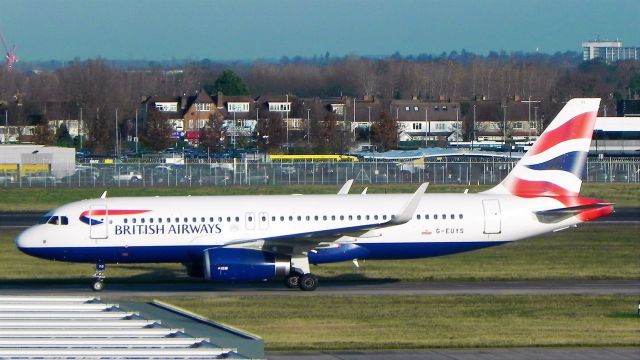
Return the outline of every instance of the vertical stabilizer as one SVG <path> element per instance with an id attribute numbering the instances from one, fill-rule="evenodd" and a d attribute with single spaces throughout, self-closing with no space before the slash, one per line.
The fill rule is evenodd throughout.
<path id="1" fill-rule="evenodd" d="M 484 193 L 493 194 L 509 194 L 525 197 L 548 196 L 578 196 L 582 182 L 581 178 L 585 167 L 600 100 L 599 98 L 577 98 L 569 101 L 557 115 L 530 149 L 501 183 Z"/>

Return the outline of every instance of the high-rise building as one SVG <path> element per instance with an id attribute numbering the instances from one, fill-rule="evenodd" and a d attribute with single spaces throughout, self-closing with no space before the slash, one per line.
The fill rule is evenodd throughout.
<path id="1" fill-rule="evenodd" d="M 602 59 L 608 63 L 623 60 L 640 60 L 640 47 L 623 47 L 622 41 L 590 41 L 582 43 L 583 55 L 583 60 L 586 61 L 592 60 L 598 58 Z"/>

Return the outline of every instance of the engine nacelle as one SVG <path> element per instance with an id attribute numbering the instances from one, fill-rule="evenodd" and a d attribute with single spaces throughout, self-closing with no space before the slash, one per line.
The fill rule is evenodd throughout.
<path id="1" fill-rule="evenodd" d="M 279 277 L 283 277 L 289 274 L 290 270 L 290 257 L 257 250 L 236 248 L 217 248 L 204 250 L 204 262 L 205 278 L 212 281 L 229 282 L 256 281 L 268 280 Z"/>
<path id="2" fill-rule="evenodd" d="M 204 278 L 205 275 L 204 266 L 202 262 L 190 262 L 188 263 L 182 263 L 185 267 L 188 276 L 192 278 Z"/>

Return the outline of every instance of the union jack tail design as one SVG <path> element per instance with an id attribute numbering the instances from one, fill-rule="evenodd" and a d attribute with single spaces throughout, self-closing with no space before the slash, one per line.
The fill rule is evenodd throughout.
<path id="1" fill-rule="evenodd" d="M 501 183 L 495 187 L 485 192 L 489 194 L 509 194 L 522 197 L 537 197 L 541 196 L 562 197 L 578 197 L 582 182 L 581 178 L 585 167 L 600 100 L 596 98 L 577 98 L 569 101 L 553 120 L 530 149 Z"/>

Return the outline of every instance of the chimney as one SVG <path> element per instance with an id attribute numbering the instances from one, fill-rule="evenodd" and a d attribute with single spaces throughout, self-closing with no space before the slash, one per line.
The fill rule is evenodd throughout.
<path id="1" fill-rule="evenodd" d="M 187 98 L 186 94 L 183 94 L 180 98 L 180 106 L 183 111 L 186 107 L 187 103 Z"/>
<path id="2" fill-rule="evenodd" d="M 224 97 L 223 92 L 219 91 L 217 93 L 217 107 L 220 108 L 224 107 Z"/>

